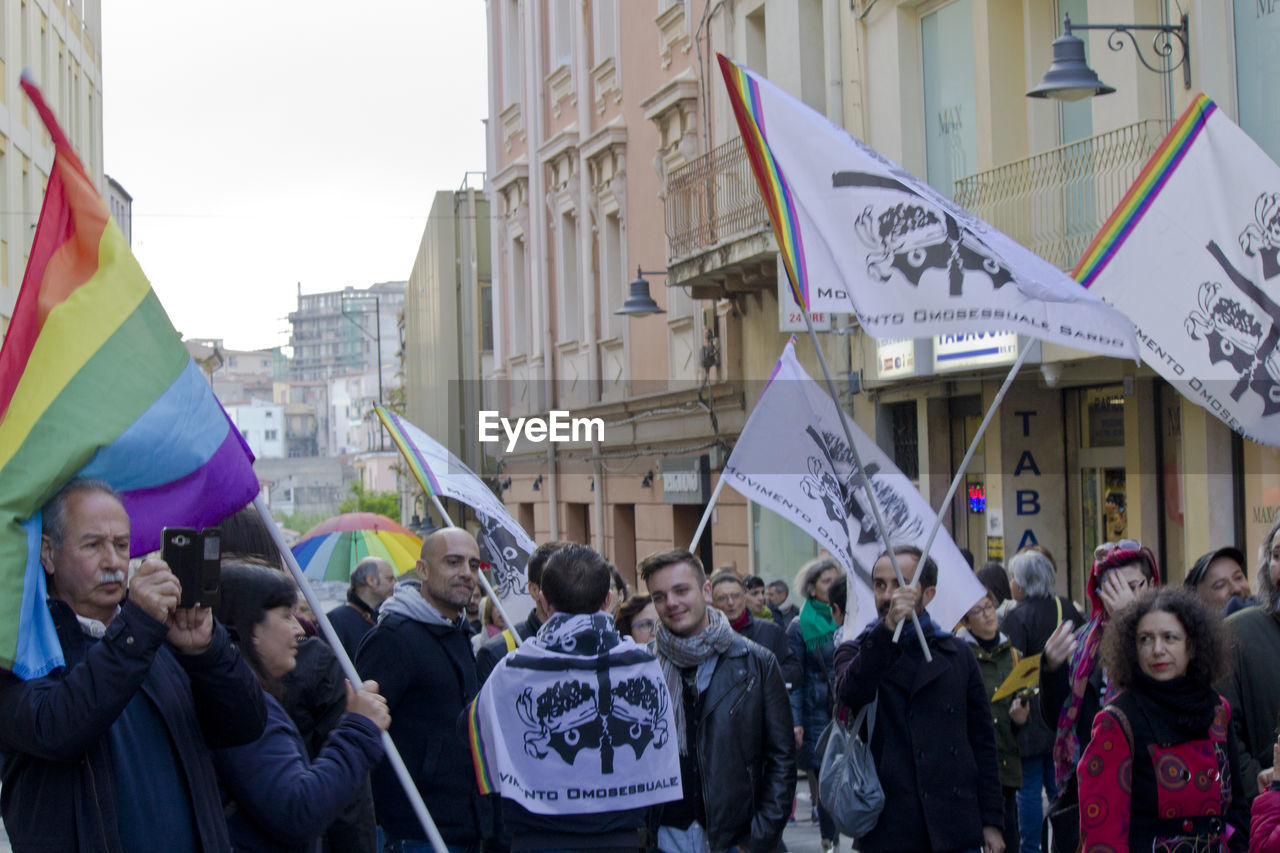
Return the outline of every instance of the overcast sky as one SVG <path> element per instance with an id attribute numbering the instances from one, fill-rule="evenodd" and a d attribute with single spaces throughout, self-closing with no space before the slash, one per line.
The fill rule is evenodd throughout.
<path id="1" fill-rule="evenodd" d="M 408 278 L 434 192 L 459 188 L 466 172 L 485 169 L 486 53 L 483 0 L 185 0 L 179 2 L 112 0 L 103 4 L 104 169 L 133 196 L 133 249 L 179 332 L 186 337 L 221 337 L 232 348 L 252 349 L 287 343 L 287 313 L 295 307 L 298 281 L 306 293 Z"/>

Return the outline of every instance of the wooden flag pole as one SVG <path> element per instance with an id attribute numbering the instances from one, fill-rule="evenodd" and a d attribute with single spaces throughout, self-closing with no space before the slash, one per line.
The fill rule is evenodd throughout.
<path id="1" fill-rule="evenodd" d="M 978 428 L 960 464 L 941 505 L 938 509 L 936 517 L 922 551 L 920 562 L 922 565 L 929 556 L 931 548 L 942 521 L 943 514 L 949 507 L 967 468 L 991 420 L 1028 355 L 1035 340 L 1029 338 L 1012 366 Z M 895 629 L 894 640 L 898 640 L 901 630 L 901 624 Z M 917 584 L 920 574 L 918 571 L 911 584 Z"/>
<path id="2" fill-rule="evenodd" d="M 283 535 L 260 494 L 252 501 L 272 539 L 285 561 L 286 566 L 313 611 L 322 634 L 340 663 L 346 677 L 357 690 L 362 681 L 343 645 L 303 573 L 292 551 L 285 542 Z M 390 763 L 416 815 L 436 853 L 448 853 L 448 849 L 388 731 L 382 731 L 381 736 L 386 758 Z"/>
<path id="3" fill-rule="evenodd" d="M 832 400 L 837 412 L 860 479 L 870 502 L 878 528 L 894 573 L 901 587 L 907 585 L 899 567 L 880 508 L 878 500 L 871 485 L 870 477 L 866 476 L 857 444 L 854 440 L 846 415 L 840 404 L 834 382 L 819 342 L 807 306 L 801 305 L 807 328 L 819 360 Z M 911 618 L 926 661 L 932 661 L 932 657 L 916 612 L 912 610 Z M 916 577 L 919 576 L 923 561 L 917 567 Z"/>

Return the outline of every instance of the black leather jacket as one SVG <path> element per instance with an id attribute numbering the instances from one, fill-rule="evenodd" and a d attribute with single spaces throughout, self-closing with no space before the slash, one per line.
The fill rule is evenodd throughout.
<path id="1" fill-rule="evenodd" d="M 753 853 L 769 853 L 777 848 L 790 813 L 796 785 L 795 746 L 788 695 L 775 656 L 765 648 L 738 635 L 728 650 L 720 656 L 704 698 L 696 745 L 707 821 L 706 828 L 710 849 L 719 851 L 737 845 Z M 660 824 L 660 809 L 655 810 L 651 823 Z"/>

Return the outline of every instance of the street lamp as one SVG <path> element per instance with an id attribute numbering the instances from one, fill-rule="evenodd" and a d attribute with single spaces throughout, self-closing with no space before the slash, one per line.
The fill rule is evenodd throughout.
<path id="1" fill-rule="evenodd" d="M 1183 14 L 1178 25 L 1072 24 L 1068 15 L 1064 14 L 1063 35 L 1053 42 L 1053 62 L 1039 85 L 1027 92 L 1027 97 L 1046 98 L 1069 101 L 1113 93 L 1115 89 L 1103 83 L 1086 62 L 1083 41 L 1072 34 L 1074 30 L 1111 30 L 1106 43 L 1111 50 L 1118 51 L 1124 47 L 1126 37 L 1133 46 L 1142 64 L 1151 71 L 1162 74 L 1170 74 L 1180 66 L 1183 70 L 1184 89 L 1191 86 L 1188 15 Z M 1135 31 L 1155 32 L 1151 45 L 1153 53 L 1163 60 L 1160 67 L 1152 65 L 1147 59 L 1135 35 Z M 1172 62 L 1175 40 L 1181 50 L 1178 61 Z"/>
<path id="2" fill-rule="evenodd" d="M 621 308 L 614 314 L 640 317 L 655 314 L 667 313 L 661 309 L 651 297 L 648 281 L 643 278 L 644 274 L 665 275 L 667 271 L 643 271 L 638 265 L 637 270 L 637 277 L 630 284 L 630 295 Z"/>

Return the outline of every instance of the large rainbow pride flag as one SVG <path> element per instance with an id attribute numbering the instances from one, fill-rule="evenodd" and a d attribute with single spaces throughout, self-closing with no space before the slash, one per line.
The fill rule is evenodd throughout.
<path id="1" fill-rule="evenodd" d="M 252 468 L 253 457 L 180 340 L 110 213 L 38 90 L 25 76 L 21 83 L 51 135 L 55 155 L 25 274 L 0 355 L 0 666 L 27 680 L 44 675 L 65 663 L 46 604 L 46 578 L 40 562 L 41 508 L 71 477 L 86 476 L 104 479 L 120 491 L 132 525 L 131 553 L 136 556 L 157 550 L 164 525 L 202 527 L 217 523 L 252 500 L 260 488 Z"/>

